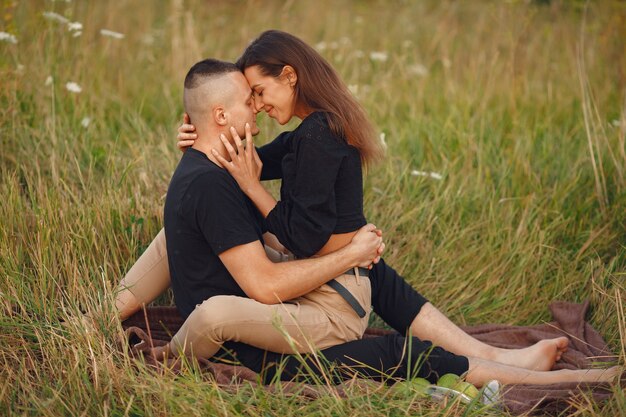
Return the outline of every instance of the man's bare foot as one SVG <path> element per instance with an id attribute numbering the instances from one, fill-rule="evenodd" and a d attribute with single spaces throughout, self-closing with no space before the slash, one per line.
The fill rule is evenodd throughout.
<path id="1" fill-rule="evenodd" d="M 169 343 L 161 346 L 153 346 L 149 345 L 146 341 L 142 341 L 133 346 L 133 348 L 138 351 L 141 351 L 158 361 L 162 360 L 167 356 L 172 356 L 169 348 Z"/>
<path id="2" fill-rule="evenodd" d="M 169 343 L 168 345 L 158 346 L 155 347 L 150 349 L 150 354 L 155 360 L 159 361 L 163 360 L 166 356 L 171 356 L 169 350 Z"/>
<path id="3" fill-rule="evenodd" d="M 493 360 L 497 362 L 522 368 L 539 371 L 548 371 L 552 369 L 556 361 L 560 360 L 563 353 L 567 350 L 569 341 L 566 337 L 542 340 L 527 348 L 504 350 L 500 351 Z"/>

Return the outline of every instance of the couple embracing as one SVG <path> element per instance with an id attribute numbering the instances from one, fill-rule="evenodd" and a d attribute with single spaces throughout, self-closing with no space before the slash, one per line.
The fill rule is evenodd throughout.
<path id="1" fill-rule="evenodd" d="M 612 381 L 619 372 L 619 368 L 549 371 L 567 348 L 567 337 L 545 340 L 524 349 L 500 349 L 480 342 L 456 326 L 384 262 L 382 232 L 367 222 L 363 214 L 362 169 L 382 158 L 382 150 L 366 114 L 334 70 L 314 49 L 293 35 L 276 30 L 264 32 L 249 45 L 235 64 L 209 59 L 196 63 L 185 77 L 184 106 L 189 119 L 179 130 L 179 146 L 185 150 L 171 181 L 165 203 L 164 228 L 120 283 L 115 304 L 123 320 L 172 285 L 176 306 L 186 321 L 168 345 L 152 350 L 156 358 L 185 354 L 210 359 L 224 346 L 238 351 L 243 364 L 259 372 L 260 363 L 285 354 L 321 351 L 332 364 L 362 369 L 365 377 L 391 373 L 403 378 L 422 376 L 433 382 L 444 373 L 465 374 L 468 381 L 479 387 L 494 378 L 504 383 L 545 384 L 572 381 Z M 253 138 L 259 131 L 255 121 L 260 110 L 283 125 L 295 117 L 302 121 L 295 130 L 283 133 L 266 145 L 255 149 Z M 362 339 L 372 307 L 398 334 Z M 260 181 L 281 178 L 280 201 L 276 201 Z"/>

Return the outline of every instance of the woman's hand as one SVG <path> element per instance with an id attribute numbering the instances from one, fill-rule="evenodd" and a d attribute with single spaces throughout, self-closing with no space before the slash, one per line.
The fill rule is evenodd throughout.
<path id="1" fill-rule="evenodd" d="M 353 256 L 355 266 L 365 267 L 371 270 L 374 264 L 379 262 L 382 254 L 384 252 L 385 244 L 382 237 L 382 231 L 371 224 L 367 224 L 360 229 L 353 238 L 350 244 L 344 248 L 352 254 L 347 256 Z"/>
<path id="2" fill-rule="evenodd" d="M 234 127 L 229 128 L 235 144 L 236 150 L 228 140 L 224 134 L 220 135 L 220 138 L 229 155 L 231 160 L 229 162 L 214 149 L 212 149 L 212 154 L 220 163 L 235 179 L 242 190 L 249 196 L 255 188 L 262 187 L 260 184 L 260 178 L 262 167 L 262 163 L 258 155 L 254 146 L 250 125 L 247 122 L 245 126 L 246 143 L 245 147 Z"/>
<path id="3" fill-rule="evenodd" d="M 195 132 L 195 127 L 190 121 L 189 115 L 185 112 L 184 117 L 183 124 L 178 128 L 177 143 L 178 148 L 183 152 L 193 145 L 198 136 Z"/>

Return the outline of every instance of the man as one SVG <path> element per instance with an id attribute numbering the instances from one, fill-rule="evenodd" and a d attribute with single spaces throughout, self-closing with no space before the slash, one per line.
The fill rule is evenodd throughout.
<path id="1" fill-rule="evenodd" d="M 367 323 L 366 317 L 358 332 L 352 332 L 343 324 L 359 317 L 355 314 L 342 316 L 340 322 L 315 299 L 297 297 L 310 294 L 330 280 L 356 267 L 365 267 L 378 260 L 383 246 L 380 234 L 373 225 L 364 226 L 349 245 L 323 257 L 275 263 L 268 259 L 263 243 L 263 220 L 251 201 L 246 197 L 230 174 L 222 167 L 211 150 L 219 149 L 223 155 L 228 155 L 219 137 L 237 132 L 241 135 L 258 133 L 251 91 L 244 77 L 234 64 L 206 59 L 193 66 L 185 78 L 184 108 L 198 127 L 198 140 L 183 156 L 171 180 L 165 204 L 164 217 L 169 268 L 176 305 L 183 316 L 188 317 L 183 327 L 173 338 L 170 348 L 206 358 L 213 356 L 225 341 L 242 341 L 277 352 L 293 352 L 288 342 L 294 340 L 300 351 L 312 350 L 308 346 L 324 347 L 359 338 Z M 287 341 L 273 322 L 277 317 L 291 338 Z"/>

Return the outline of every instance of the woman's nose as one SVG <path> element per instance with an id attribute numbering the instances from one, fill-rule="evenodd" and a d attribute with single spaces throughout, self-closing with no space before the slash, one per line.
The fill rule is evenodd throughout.
<path id="1" fill-rule="evenodd" d="M 261 98 L 260 97 L 256 97 L 254 101 L 254 107 L 257 112 L 259 112 L 263 109 L 264 105 L 264 104 Z"/>

